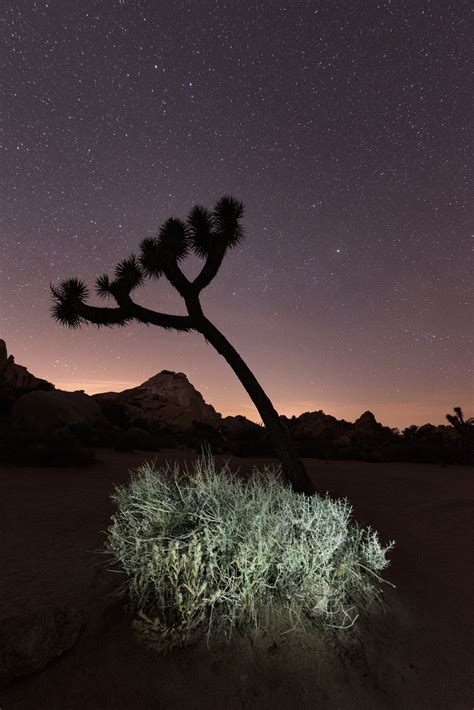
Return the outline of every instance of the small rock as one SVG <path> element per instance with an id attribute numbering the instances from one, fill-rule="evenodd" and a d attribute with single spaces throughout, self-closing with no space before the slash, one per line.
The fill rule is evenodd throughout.
<path id="1" fill-rule="evenodd" d="M 20 677 L 42 670 L 53 660 L 75 645 L 83 622 L 80 614 L 75 608 L 57 607 L 43 607 L 35 611 L 4 618 L 0 622 L 0 683 L 7 684 Z"/>

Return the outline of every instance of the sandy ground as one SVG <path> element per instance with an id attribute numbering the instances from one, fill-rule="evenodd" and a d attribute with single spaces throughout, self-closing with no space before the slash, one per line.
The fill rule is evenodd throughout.
<path id="1" fill-rule="evenodd" d="M 358 522 L 376 527 L 384 543 L 393 538 L 398 546 L 390 553 L 391 565 L 384 574 L 397 588 L 386 587 L 384 610 L 377 609 L 358 625 L 353 646 L 329 647 L 316 639 L 306 639 L 302 645 L 282 638 L 264 638 L 252 655 L 249 641 L 208 651 L 205 644 L 163 656 L 148 648 L 134 636 L 123 602 L 112 595 L 121 580 L 104 566 L 102 557 L 93 551 L 101 547 L 113 508 L 110 496 L 114 486 L 127 481 L 130 469 L 154 455 L 99 452 L 103 463 L 77 470 L 0 468 L 0 618 L 45 603 L 72 604 L 82 609 L 87 622 L 74 648 L 43 671 L 0 690 L 0 710 L 99 710 L 257 708 L 417 709 L 470 710 L 474 707 L 472 516 L 474 505 L 473 468 L 454 466 L 305 461 L 319 491 L 350 498 Z M 230 466 L 248 472 L 254 464 L 274 463 L 269 459 L 233 459 Z M 158 455 L 158 460 L 184 459 L 184 453 L 169 450 Z"/>

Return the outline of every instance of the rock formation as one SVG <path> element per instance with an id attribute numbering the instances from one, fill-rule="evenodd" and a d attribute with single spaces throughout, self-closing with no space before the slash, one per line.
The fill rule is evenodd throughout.
<path id="1" fill-rule="evenodd" d="M 21 390 L 48 389 L 53 389 L 54 385 L 42 379 L 37 378 L 28 371 L 26 367 L 19 365 L 15 363 L 13 355 L 8 356 L 5 341 L 0 339 L 0 386 L 5 386 Z"/>
<path id="2" fill-rule="evenodd" d="M 295 434 L 318 436 L 323 433 L 330 433 L 335 437 L 343 435 L 350 427 L 349 423 L 343 420 L 338 420 L 333 416 L 325 414 L 322 410 L 311 412 L 306 412 L 297 417 L 294 423 Z"/>
<path id="3" fill-rule="evenodd" d="M 259 427 L 255 422 L 248 419 L 242 415 L 238 415 L 234 416 L 227 416 L 222 418 L 219 426 L 227 430 L 231 433 L 234 433 L 248 430 L 251 431 L 257 429 L 258 431 Z"/>
<path id="4" fill-rule="evenodd" d="M 129 389 L 119 393 L 110 392 L 93 395 L 93 399 L 101 406 L 105 416 L 115 417 L 117 423 L 120 418 L 129 425 L 136 424 L 152 431 L 168 428 L 177 431 L 192 431 L 194 421 L 214 427 L 218 427 L 221 421 L 221 415 L 210 405 L 206 403 L 202 396 L 189 381 L 184 373 L 177 373 L 164 370 L 137 387 Z"/>
<path id="5" fill-rule="evenodd" d="M 365 411 L 354 423 L 354 430 L 361 433 L 370 433 L 377 432 L 381 430 L 382 426 L 376 419 L 373 413 L 369 411 Z"/>
<path id="6" fill-rule="evenodd" d="M 53 390 L 55 386 L 45 380 L 36 377 L 29 372 L 26 367 L 16 364 L 13 355 L 8 356 L 6 345 L 4 340 L 0 339 L 0 413 L 8 413 L 14 401 L 26 393 L 37 390 Z"/>
<path id="7" fill-rule="evenodd" d="M 67 392 L 59 390 L 47 391 L 37 390 L 24 395 L 15 402 L 12 409 L 13 426 L 17 429 L 22 430 L 38 436 L 47 436 L 68 427 L 76 425 L 84 425 L 93 429 L 104 425 L 104 419 L 100 407 L 92 398 L 82 392 Z"/>
<path id="8" fill-rule="evenodd" d="M 366 411 L 355 421 L 352 427 L 352 442 L 363 442 L 368 445 L 380 445 L 388 442 L 393 439 L 394 435 L 390 428 L 385 426 L 378 422 L 372 412 Z"/>

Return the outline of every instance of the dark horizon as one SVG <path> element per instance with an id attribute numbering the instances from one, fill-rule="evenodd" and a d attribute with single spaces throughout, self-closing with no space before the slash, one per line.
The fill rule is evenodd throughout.
<path id="1" fill-rule="evenodd" d="M 148 380 L 138 383 L 129 388 L 115 391 L 113 390 L 101 391 L 94 394 L 119 394 L 138 387 L 144 384 Z M 355 421 L 369 410 L 365 410 L 352 420 L 348 420 L 343 417 L 335 417 L 339 421 L 345 421 L 351 424 L 355 423 Z M 174 375 L 179 374 L 183 374 L 187 377 L 186 373 L 167 370 L 165 369 L 152 376 L 153 377 L 164 373 Z M 328 412 L 324 412 L 324 410 L 313 410 L 309 411 L 301 412 L 295 415 L 297 417 L 303 414 L 313 414 L 322 411 L 324 415 L 332 415 Z M 224 414 L 217 409 L 210 400 L 209 402 L 204 396 L 205 405 L 212 405 L 218 414 L 221 414 L 223 418 L 230 415 Z M 452 415 L 452 411 L 445 413 L 444 420 L 437 425 L 449 426 L 450 423 L 446 415 Z M 261 418 L 255 417 L 252 420 L 250 417 L 246 417 L 247 420 L 256 424 L 263 425 Z M 384 426 L 388 426 L 382 421 L 372 412 L 374 414 L 376 421 Z M 237 411 L 236 413 L 230 416 L 246 416 Z M 463 412 L 465 421 L 472 419 Z M 398 429 L 402 432 L 403 428 L 396 427 L 392 427 L 392 429 Z M 423 422 L 423 424 L 431 425 L 433 422 Z M 0 338 L 0 346 L 5 342 Z M 196 389 L 193 383 L 187 378 L 191 385 Z M 7 354 L 8 356 L 12 355 L 7 348 Z M 66 390 L 69 391 L 79 391 L 84 392 L 84 390 Z M 20 365 L 22 364 L 17 362 L 16 365 Z M 55 382 L 49 383 L 55 385 Z M 452 406 L 452 410 L 456 409 Z M 60 389 L 57 386 L 56 389 Z"/>

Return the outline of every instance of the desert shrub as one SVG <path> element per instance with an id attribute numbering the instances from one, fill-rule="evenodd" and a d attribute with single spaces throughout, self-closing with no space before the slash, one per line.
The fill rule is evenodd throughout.
<path id="1" fill-rule="evenodd" d="M 134 473 L 128 485 L 116 488 L 113 497 L 118 509 L 107 532 L 106 551 L 127 577 L 122 591 L 128 591 L 137 628 L 163 650 L 192 643 L 207 634 L 207 641 L 223 632 L 229 643 L 234 629 L 243 634 L 254 628 L 271 629 L 275 618 L 283 619 L 287 630 L 317 628 L 344 628 L 352 625 L 362 609 L 380 594 L 378 573 L 388 565 L 386 554 L 393 544 L 382 547 L 374 530 L 360 528 L 350 521 L 351 509 L 347 501 L 315 496 L 311 498 L 297 494 L 277 480 L 281 470 L 267 467 L 262 472 L 255 468 L 246 483 L 238 479 L 228 468 L 227 462 L 219 472 L 210 454 L 203 454 L 194 464 L 194 473 L 180 471 L 178 464 L 158 468 L 146 463 Z"/>

